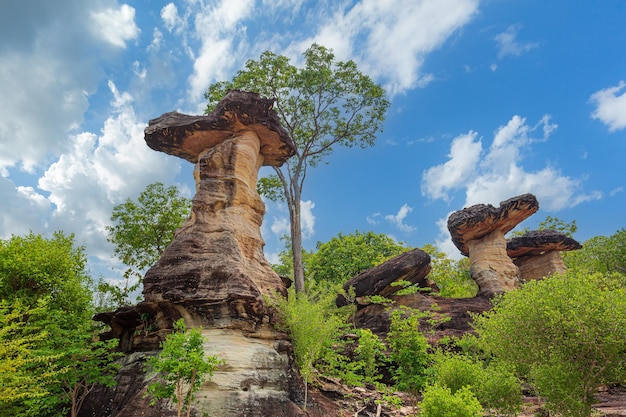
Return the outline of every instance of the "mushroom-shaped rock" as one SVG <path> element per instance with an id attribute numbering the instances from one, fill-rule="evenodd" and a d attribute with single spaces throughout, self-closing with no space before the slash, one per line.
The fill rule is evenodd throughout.
<path id="1" fill-rule="evenodd" d="M 144 294 L 147 301 L 169 300 L 178 302 L 194 300 L 215 309 L 221 303 L 226 303 L 231 317 L 261 319 L 265 314 L 263 296 L 284 290 L 284 283 L 271 268 L 262 251 L 264 243 L 259 232 L 265 207 L 256 190 L 258 171 L 261 165 L 280 165 L 294 153 L 294 144 L 280 124 L 276 113 L 272 109 L 273 100 L 261 99 L 257 94 L 231 90 L 210 115 L 204 116 L 188 116 L 176 113 L 168 113 L 152 121 L 145 130 L 145 140 L 151 148 L 181 157 L 196 164 L 197 192 L 193 199 L 190 219 L 177 231 L 174 241 L 163 253 L 160 259 L 146 274 L 144 281 Z"/>
<path id="2" fill-rule="evenodd" d="M 582 245 L 574 239 L 569 237 L 563 233 L 553 230 L 538 230 L 528 232 L 521 236 L 512 238 L 507 241 L 507 253 L 509 257 L 513 259 L 514 264 L 518 266 L 522 280 L 539 279 L 557 273 L 565 273 L 566 267 L 559 252 L 582 249 Z"/>
<path id="3" fill-rule="evenodd" d="M 519 285 L 519 271 L 507 254 L 505 234 L 538 210 L 539 205 L 535 196 L 531 194 L 525 194 L 501 202 L 499 208 L 491 205 L 480 204 L 469 207 L 451 214 L 448 220 L 448 226 L 453 242 L 462 254 L 470 257 L 470 274 L 479 287 L 479 295 L 491 296 L 515 288 Z"/>
<path id="4" fill-rule="evenodd" d="M 399 255 L 348 280 L 343 287 L 346 292 L 353 288 L 357 300 L 374 295 L 389 296 L 402 288 L 390 286 L 393 282 L 402 280 L 410 282 L 421 286 L 426 284 L 425 278 L 431 270 L 430 261 L 430 256 L 422 250 L 415 249 Z M 338 295 L 336 302 L 337 306 L 343 306 L 349 303 L 343 295 Z"/>

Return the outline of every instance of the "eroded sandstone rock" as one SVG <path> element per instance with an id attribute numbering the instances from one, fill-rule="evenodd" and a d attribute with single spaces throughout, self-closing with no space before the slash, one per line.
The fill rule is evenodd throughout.
<path id="1" fill-rule="evenodd" d="M 415 249 L 399 255 L 348 280 L 343 286 L 346 293 L 353 287 L 357 303 L 360 305 L 368 304 L 362 300 L 367 296 L 378 295 L 386 297 L 391 295 L 402 288 L 390 285 L 394 282 L 401 280 L 407 281 L 422 287 L 428 286 L 425 278 L 431 270 L 430 261 L 430 257 L 427 253 L 420 249 Z M 349 303 L 343 295 L 339 295 L 336 300 L 337 306 L 341 307 Z"/>
<path id="2" fill-rule="evenodd" d="M 272 108 L 273 100 L 266 100 L 253 93 L 230 91 L 211 114 L 204 116 L 188 116 L 172 112 L 151 121 L 145 132 L 146 143 L 153 149 L 183 158 L 195 164 L 196 194 L 193 199 L 190 218 L 176 231 L 174 239 L 144 277 L 144 301 L 134 306 L 95 317 L 111 326 L 109 337 L 119 337 L 123 351 L 142 353 L 156 351 L 177 318 L 183 318 L 188 327 L 200 327 L 207 338 L 204 351 L 227 361 L 215 373 L 213 379 L 202 387 L 193 406 L 193 415 L 207 414 L 226 417 L 279 415 L 288 417 L 304 415 L 298 404 L 301 382 L 294 367 L 291 347 L 286 335 L 273 328 L 273 312 L 264 299 L 286 291 L 284 282 L 271 268 L 264 256 L 260 229 L 265 207 L 255 188 L 259 169 L 262 165 L 280 165 L 295 152 L 294 144 L 280 124 Z M 142 398 L 147 382 L 145 373 L 136 376 L 134 387 L 122 384 L 111 393 L 99 397 L 118 399 L 110 408 L 117 414 L 100 413 L 93 416 L 159 416 L 168 414 L 167 408 L 151 408 Z"/>
<path id="3" fill-rule="evenodd" d="M 566 267 L 559 252 L 582 249 L 582 245 L 574 239 L 567 236 L 560 232 L 552 230 L 537 230 L 528 232 L 522 236 L 512 238 L 507 241 L 507 254 L 512 258 L 515 265 L 519 267 L 520 275 L 522 280 L 540 279 L 556 273 L 558 274 L 566 272 Z"/>
<path id="4" fill-rule="evenodd" d="M 534 195 L 530 194 L 525 194 L 502 202 L 498 208 L 491 205 L 479 204 L 453 213 L 448 220 L 448 226 L 453 242 L 462 254 L 470 257 L 470 274 L 479 286 L 479 295 L 492 296 L 517 287 L 520 281 L 520 275 L 517 267 L 508 256 L 505 235 L 518 224 L 538 210 L 539 205 Z"/>

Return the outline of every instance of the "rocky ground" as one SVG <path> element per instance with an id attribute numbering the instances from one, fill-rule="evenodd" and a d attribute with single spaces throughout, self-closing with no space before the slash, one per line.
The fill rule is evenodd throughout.
<path id="1" fill-rule="evenodd" d="M 350 389 L 329 378 L 321 382 L 320 387 L 312 388 L 310 393 L 311 401 L 308 407 L 308 416 L 314 417 L 409 417 L 414 415 L 415 410 L 412 404 L 412 399 L 409 395 L 402 393 L 394 393 L 402 400 L 403 405 L 396 407 L 381 401 L 382 395 L 374 389 L 362 388 L 354 388 Z M 594 406 L 594 417 L 611 417 L 626 416 L 626 387 L 604 389 L 597 396 L 598 401 Z M 537 397 L 524 397 L 523 402 L 523 412 L 517 417 L 546 417 L 550 415 L 542 408 L 542 403 Z M 340 405 L 341 411 L 337 415 L 337 405 Z"/>

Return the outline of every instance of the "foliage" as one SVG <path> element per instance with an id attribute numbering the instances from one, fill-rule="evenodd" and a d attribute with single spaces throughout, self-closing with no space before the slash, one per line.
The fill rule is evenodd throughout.
<path id="1" fill-rule="evenodd" d="M 485 409 L 498 411 L 499 415 L 516 415 L 521 409 L 521 384 L 510 368 L 503 364 L 495 361 L 486 366 L 481 362 L 463 354 L 438 353 L 434 358 L 434 363 L 432 369 L 434 384 L 449 388 L 453 394 L 465 387 L 469 388 Z"/>
<path id="2" fill-rule="evenodd" d="M 113 342 L 102 343 L 98 341 L 92 320 L 93 308 L 89 286 L 91 281 L 86 271 L 86 259 L 83 247 L 74 247 L 74 235 L 66 236 L 61 232 L 57 232 L 49 239 L 31 233 L 23 237 L 14 236 L 6 241 L 0 241 L 0 320 L 2 324 L 0 331 L 0 367 L 8 373 L 2 372 L 4 391 L 0 396 L 11 395 L 11 401 L 0 404 L 3 415 L 19 417 L 68 415 L 76 415 L 86 395 L 94 384 L 113 384 L 112 374 L 115 369 L 111 363 L 116 355 L 112 353 Z"/>
<path id="3" fill-rule="evenodd" d="M 527 283 L 520 289 L 505 294 L 491 311 L 475 318 L 474 324 L 480 340 L 486 350 L 502 360 L 515 366 L 517 371 L 528 378 L 539 394 L 546 399 L 548 408 L 570 416 L 588 416 L 597 388 L 603 385 L 626 380 L 626 362 L 623 355 L 626 350 L 626 288 L 623 277 L 616 275 L 589 274 L 579 271 L 571 271 L 564 275 Z"/>
<path id="4" fill-rule="evenodd" d="M 378 336 L 369 329 L 357 329 L 358 343 L 355 353 L 364 379 L 364 383 L 374 383 L 378 381 L 382 378 L 380 371 L 381 366 L 386 365 L 387 359 L 384 353 L 386 349 L 385 344 L 380 340 Z"/>
<path id="5" fill-rule="evenodd" d="M 189 199 L 180 196 L 177 187 L 171 186 L 166 188 L 162 183 L 157 182 L 148 185 L 135 202 L 128 198 L 124 203 L 114 206 L 111 218 L 114 226 L 107 226 L 108 241 L 115 245 L 115 255 L 128 267 L 124 274 L 125 280 L 125 286 L 121 288 L 106 282 L 101 283 L 99 290 L 110 293 L 118 305 L 127 305 L 131 303 L 129 295 L 139 287 L 141 278 L 145 269 L 156 262 L 165 248 L 170 244 L 174 237 L 174 232 L 188 216 L 191 204 Z"/>
<path id="6" fill-rule="evenodd" d="M 431 363 L 429 352 L 429 344 L 425 336 L 419 331 L 420 319 L 426 317 L 428 313 L 423 313 L 418 310 L 406 309 L 396 309 L 390 315 L 390 329 L 387 335 L 387 342 L 390 349 L 390 359 L 393 364 L 392 378 L 398 389 L 416 395 L 424 386 L 427 380 L 427 370 Z"/>
<path id="7" fill-rule="evenodd" d="M 194 393 L 198 391 L 207 377 L 211 377 L 213 373 L 222 362 L 215 356 L 207 356 L 204 352 L 201 330 L 196 328 L 187 330 L 183 319 L 179 319 L 174 326 L 174 332 L 166 337 L 165 341 L 161 343 L 161 352 L 156 356 L 149 358 L 146 366 L 151 370 L 158 373 L 161 379 L 148 385 L 147 395 L 151 397 L 151 405 L 162 399 L 172 400 L 177 406 L 178 417 L 186 408 L 189 417 L 191 409 L 190 405 L 194 398 Z"/>
<path id="8" fill-rule="evenodd" d="M 23 317 L 41 314 L 45 307 L 39 303 L 34 307 L 26 307 L 18 300 L 11 302 L 0 300 L 0 412 L 4 415 L 10 415 L 9 410 L 15 405 L 19 406 L 23 401 L 43 397 L 48 394 L 45 384 L 56 377 L 59 371 L 58 367 L 50 365 L 57 359 L 59 355 L 42 355 L 37 352 L 37 347 L 47 336 L 47 332 L 39 326 L 28 325 Z M 37 372 L 31 371 L 37 368 Z"/>
<path id="9" fill-rule="evenodd" d="M 564 261 L 568 268 L 573 269 L 583 269 L 590 272 L 609 273 L 619 273 L 626 276 L 626 228 L 622 228 L 610 236 L 597 236 L 588 240 L 583 243 L 583 248 L 577 251 L 565 252 L 563 255 Z"/>
<path id="10" fill-rule="evenodd" d="M 345 319 L 334 312 L 330 307 L 334 300 L 335 293 L 331 291 L 323 291 L 321 287 L 311 286 L 307 292 L 296 293 L 294 289 L 290 288 L 286 299 L 278 295 L 270 301 L 277 307 L 282 328 L 289 333 L 293 346 L 296 364 L 305 380 L 305 385 L 316 380 L 316 364 L 320 359 L 325 358 L 327 367 L 334 368 L 340 367 L 336 361 L 345 361 L 345 358 L 340 358 L 335 355 L 328 356 L 341 331 L 345 326 Z M 308 390 L 305 389 L 305 409 L 306 407 Z"/>
<path id="11" fill-rule="evenodd" d="M 558 218 L 550 216 L 547 216 L 543 221 L 538 224 L 537 230 L 552 230 L 560 232 L 573 239 L 573 235 L 577 232 L 578 228 L 575 220 L 568 223 Z M 527 227 L 520 230 L 512 232 L 511 235 L 513 237 L 518 236 L 522 236 L 531 230 Z"/>
<path id="12" fill-rule="evenodd" d="M 421 248 L 431 256 L 431 263 L 432 269 L 429 276 L 437 285 L 439 289 L 439 295 L 443 297 L 458 298 L 470 298 L 475 296 L 478 290 L 476 282 L 470 277 L 469 270 L 469 258 L 463 258 L 459 260 L 454 260 L 450 258 L 444 253 L 440 251 L 433 245 L 428 244 Z"/>
<path id="13" fill-rule="evenodd" d="M 406 252 L 409 248 L 384 234 L 378 234 L 371 232 L 362 233 L 358 231 L 348 235 L 339 234 L 326 243 L 318 243 L 316 252 L 310 256 L 307 266 L 307 277 L 313 278 L 319 282 L 326 282 L 338 284 L 343 284 L 349 279 L 402 253 Z"/>
<path id="14" fill-rule="evenodd" d="M 280 238 L 284 243 L 284 248 L 279 253 L 279 264 L 272 264 L 272 267 L 275 272 L 282 276 L 288 277 L 293 280 L 294 274 L 292 250 L 291 240 L 289 236 L 284 235 Z M 302 249 L 302 258 L 305 271 L 308 269 L 308 264 L 311 257 L 312 253 Z"/>
<path id="15" fill-rule="evenodd" d="M 304 268 L 301 256 L 302 238 L 300 218 L 302 190 L 309 167 L 316 167 L 338 146 L 372 146 L 381 127 L 389 104 L 385 97 L 384 90 L 367 76 L 361 73 L 353 61 L 337 61 L 332 51 L 314 43 L 304 54 L 304 66 L 299 68 L 291 64 L 288 58 L 268 51 L 261 54 L 259 60 L 249 60 L 243 69 L 236 74 L 232 81 L 224 81 L 211 85 L 204 96 L 208 99 L 207 113 L 211 111 L 230 89 L 236 89 L 257 92 L 262 96 L 276 99 L 274 107 L 284 127 L 295 142 L 296 154 L 281 167 L 273 167 L 276 175 L 260 182 L 260 190 L 269 198 L 277 198 L 281 194 L 286 200 L 290 215 L 295 288 L 299 292 L 304 291 Z"/>
<path id="16" fill-rule="evenodd" d="M 45 296 L 50 296 L 49 308 L 63 310 L 74 318 L 74 314 L 90 320 L 91 296 L 89 288 L 90 278 L 86 271 L 87 260 L 83 247 L 74 247 L 74 235 L 67 236 L 61 232 L 55 232 L 51 238 L 47 239 L 40 235 L 36 235 L 31 232 L 25 236 L 13 236 L 7 240 L 0 240 L 0 299 L 10 302 L 19 299 L 24 303 L 24 307 L 35 307 L 37 300 Z"/>
<path id="17" fill-rule="evenodd" d="M 423 393 L 423 399 L 420 403 L 420 407 L 421 411 L 419 415 L 422 417 L 481 417 L 483 409 L 480 403 L 476 398 L 468 386 L 464 386 L 455 392 L 453 392 L 447 387 L 435 384 L 427 386 Z"/>

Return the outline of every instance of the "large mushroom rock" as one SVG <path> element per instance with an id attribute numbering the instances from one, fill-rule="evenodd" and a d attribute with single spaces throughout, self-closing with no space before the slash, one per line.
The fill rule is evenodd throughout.
<path id="1" fill-rule="evenodd" d="M 582 249 L 582 245 L 574 239 L 569 237 L 563 233 L 553 230 L 537 230 L 528 232 L 521 236 L 512 238 L 507 241 L 507 253 L 509 257 L 513 259 L 514 264 L 519 267 L 520 275 L 522 280 L 540 279 L 547 276 L 566 272 L 566 267 L 562 259 L 560 252 Z"/>
<path id="2" fill-rule="evenodd" d="M 231 90 L 210 115 L 204 116 L 189 116 L 176 113 L 167 113 L 151 121 L 145 131 L 146 143 L 153 149 L 180 157 L 196 164 L 197 192 L 193 199 L 190 219 L 176 232 L 175 239 L 145 276 L 143 293 L 147 301 L 157 302 L 163 300 L 192 304 L 208 318 L 223 319 L 228 316 L 234 319 L 259 320 L 267 315 L 263 296 L 271 296 L 277 291 L 284 291 L 284 284 L 264 257 L 260 228 L 265 208 L 256 188 L 259 168 L 264 165 L 278 166 L 295 153 L 294 144 L 280 124 L 276 113 L 272 110 L 273 100 L 262 99 L 257 94 Z"/>
<path id="3" fill-rule="evenodd" d="M 426 286 L 425 278 L 431 270 L 430 261 L 430 256 L 425 252 L 419 249 L 415 249 L 399 255 L 350 279 L 343 285 L 343 289 L 348 293 L 351 287 L 354 289 L 354 294 L 358 305 L 365 305 L 364 298 L 368 296 L 377 295 L 386 297 L 398 291 L 402 288 L 390 285 L 394 282 L 402 280 L 407 281 L 420 286 Z M 338 295 L 336 303 L 339 307 L 349 304 L 344 295 Z"/>
<path id="4" fill-rule="evenodd" d="M 255 188 L 259 169 L 263 165 L 279 166 L 296 151 L 294 144 L 280 124 L 276 113 L 272 109 L 273 100 L 266 100 L 253 93 L 230 91 L 211 114 L 204 116 L 189 116 L 170 112 L 150 122 L 145 131 L 146 142 L 153 149 L 183 158 L 195 164 L 196 194 L 193 198 L 190 218 L 176 231 L 174 240 L 143 278 L 145 301 L 136 306 L 101 315 L 96 318 L 111 325 L 111 337 L 119 338 L 124 349 L 141 360 L 141 355 L 154 354 L 176 319 L 183 318 L 189 328 L 200 327 L 207 340 L 204 347 L 207 354 L 217 356 L 225 361 L 214 373 L 211 381 L 203 385 L 193 406 L 195 415 L 206 413 L 217 416 L 299 416 L 304 414 L 298 405 L 302 385 L 294 366 L 291 346 L 286 335 L 274 329 L 272 311 L 263 298 L 286 292 L 285 285 L 264 257 L 260 229 L 265 207 Z M 102 393 L 90 403 L 97 404 L 109 398 L 116 415 L 100 411 L 92 416 L 165 416 L 142 400 L 148 378 L 135 378 L 135 385 L 126 383 L 127 391 Z M 127 378 L 122 372 L 117 379 Z"/>
<path id="5" fill-rule="evenodd" d="M 525 194 L 501 202 L 499 207 L 482 204 L 472 206 L 453 213 L 448 220 L 448 226 L 453 242 L 462 254 L 470 257 L 470 274 L 479 286 L 479 295 L 492 296 L 519 286 L 519 272 L 517 267 L 507 255 L 505 234 L 538 210 L 539 205 L 535 196 L 531 194 Z"/>

